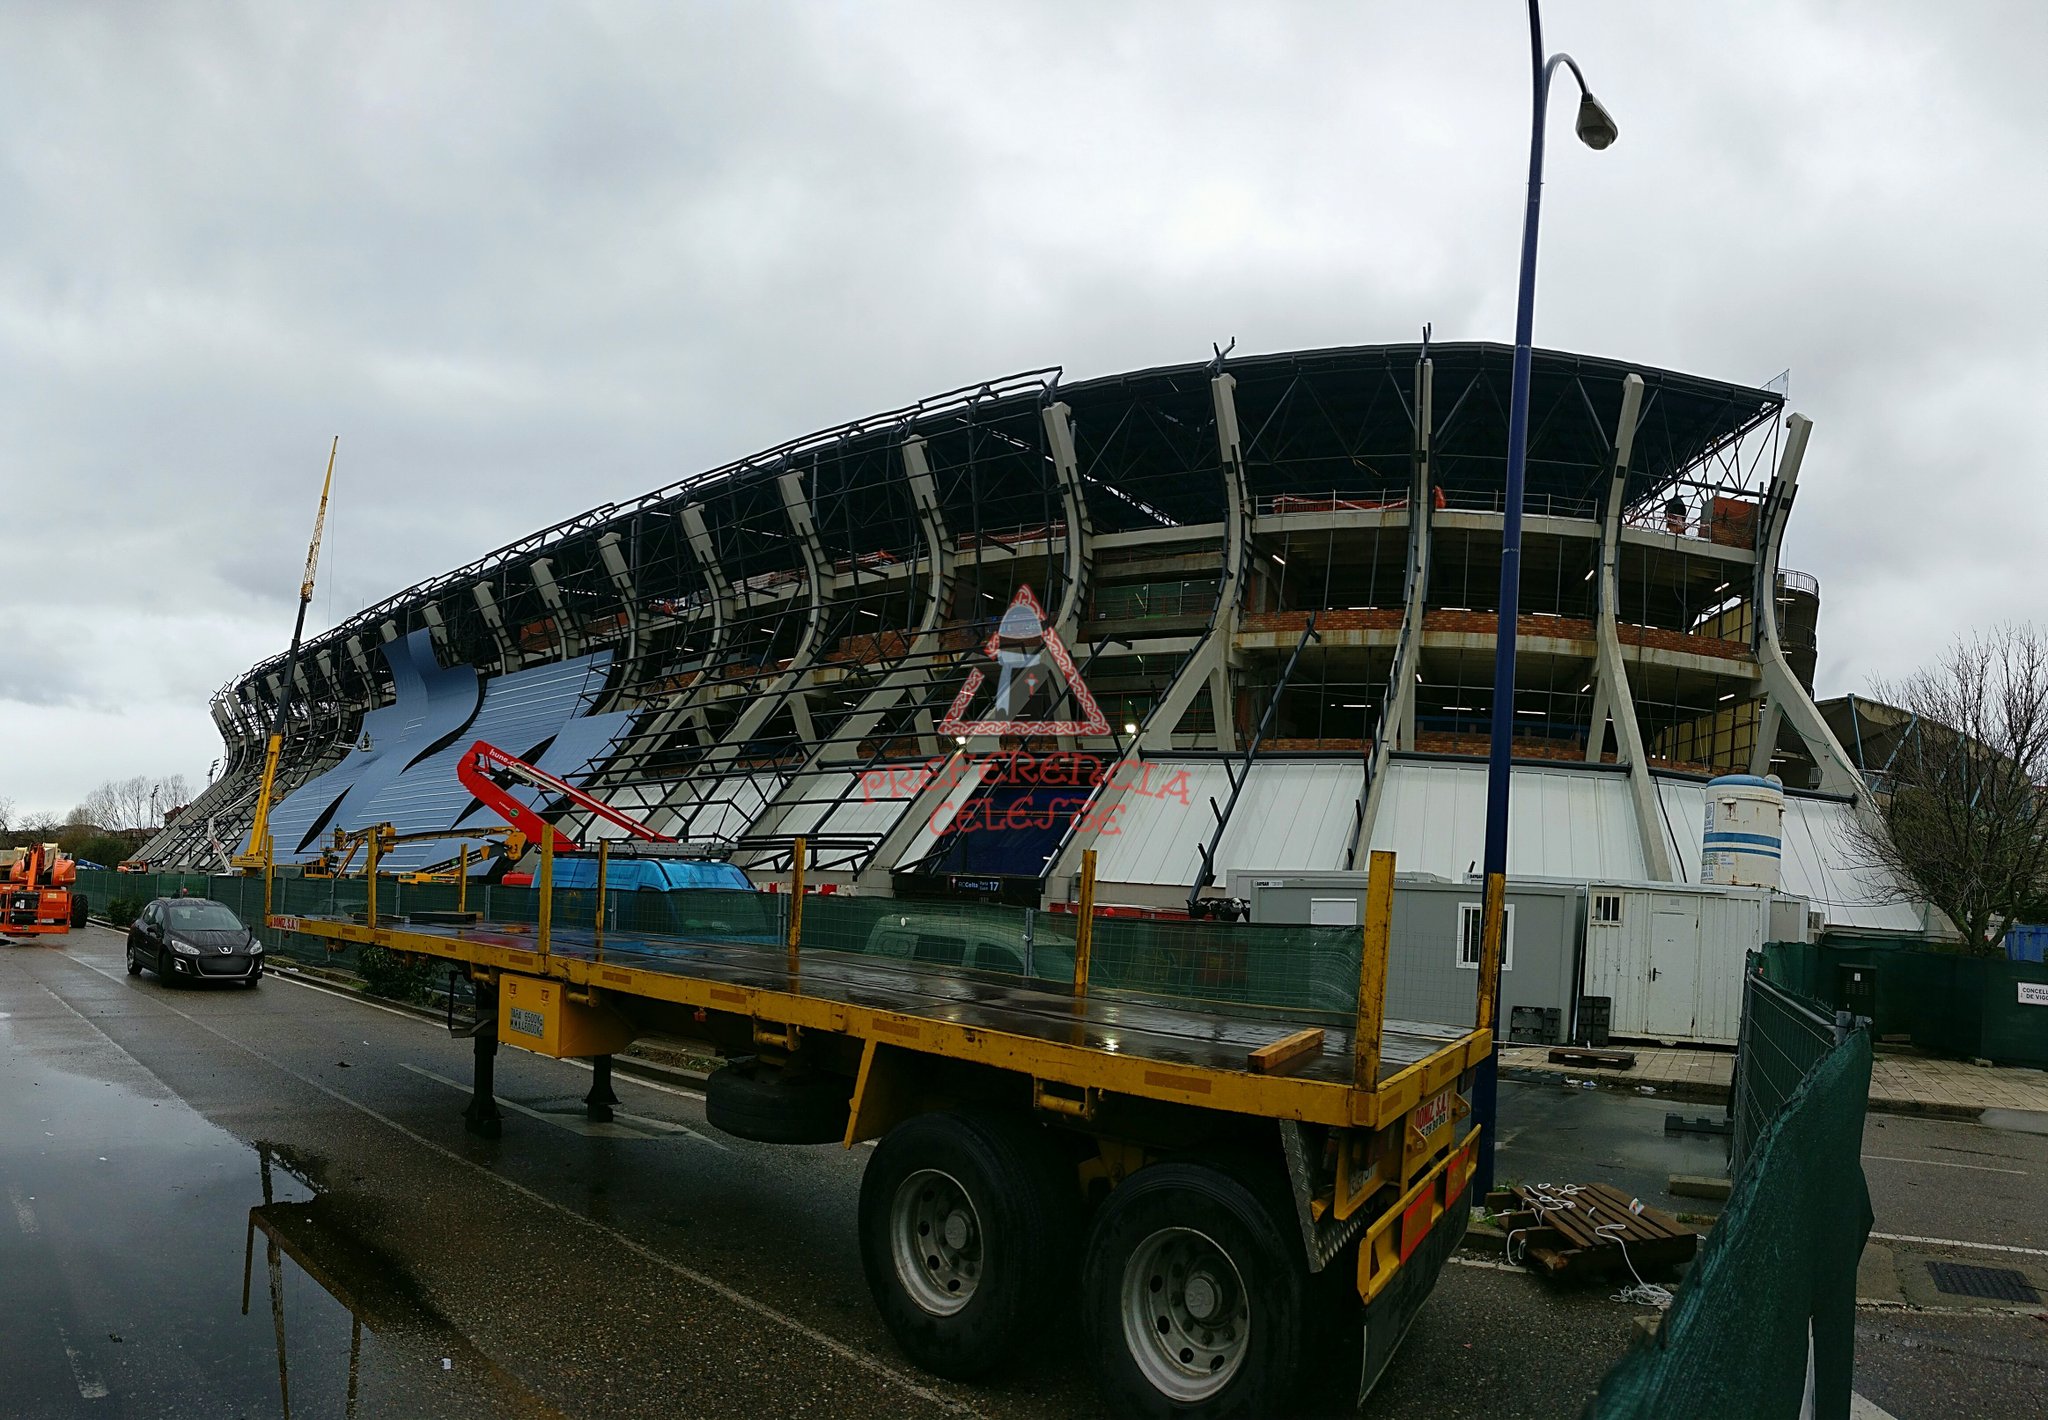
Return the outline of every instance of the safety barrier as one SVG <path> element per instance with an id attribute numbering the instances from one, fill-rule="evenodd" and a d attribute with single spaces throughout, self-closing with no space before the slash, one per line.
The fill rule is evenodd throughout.
<path id="1" fill-rule="evenodd" d="M 1795 1417 L 1805 1413 L 1831 1420 L 1849 1415 L 1854 1359 L 1856 1271 L 1873 1220 L 1859 1154 L 1872 1064 L 1868 1026 L 1848 1024 L 1764 979 L 1754 953 L 1748 970 L 1734 1101 L 1735 1181 L 1727 1204 L 1653 1340 L 1630 1351 L 1607 1375 L 1586 1414 L 1592 1420 L 1701 1420 L 1730 1416 Z"/>

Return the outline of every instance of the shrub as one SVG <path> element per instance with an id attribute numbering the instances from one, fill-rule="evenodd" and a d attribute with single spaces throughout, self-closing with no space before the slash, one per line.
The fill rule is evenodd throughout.
<path id="1" fill-rule="evenodd" d="M 368 943 L 357 949 L 355 962 L 356 970 L 362 977 L 368 994 L 408 1003 L 425 1004 L 431 1000 L 431 994 L 440 966 L 434 957 L 401 952 Z"/>
<path id="2" fill-rule="evenodd" d="M 106 920 L 115 928 L 124 931 L 129 928 L 147 904 L 144 900 L 116 897 L 109 900 L 106 909 Z"/>

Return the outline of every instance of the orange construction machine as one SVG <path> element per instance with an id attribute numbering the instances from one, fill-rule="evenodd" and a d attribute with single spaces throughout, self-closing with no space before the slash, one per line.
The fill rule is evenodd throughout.
<path id="1" fill-rule="evenodd" d="M 0 850 L 0 936 L 12 936 L 63 933 L 86 924 L 87 900 L 72 890 L 77 870 L 75 859 L 60 853 L 54 842 Z"/>

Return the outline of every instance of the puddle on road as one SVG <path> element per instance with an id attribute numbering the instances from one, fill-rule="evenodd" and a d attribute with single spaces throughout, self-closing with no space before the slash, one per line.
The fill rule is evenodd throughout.
<path id="1" fill-rule="evenodd" d="M 0 1023 L 0 1275 L 0 1375 L 8 1378 L 1 1407 L 10 1416 L 201 1414 L 227 1417 L 556 1416 L 456 1328 L 401 1260 L 405 1239 L 389 1237 L 378 1204 L 351 1192 L 325 1162 L 241 1138 L 207 1121 L 76 1018 L 18 1012 Z"/>

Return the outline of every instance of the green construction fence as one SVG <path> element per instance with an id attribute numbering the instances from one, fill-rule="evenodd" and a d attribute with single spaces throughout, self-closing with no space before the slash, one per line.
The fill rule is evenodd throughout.
<path id="1" fill-rule="evenodd" d="M 1938 1054 L 1967 1059 L 1988 1059 L 1999 1065 L 2048 1068 L 2048 964 L 2005 960 L 1938 949 L 1922 941 L 1835 935 L 1820 943 L 1772 943 L 1763 949 L 1766 976 L 1791 991 L 1871 1020 L 1871 1033 L 1881 1041 L 1889 1037 Z"/>

